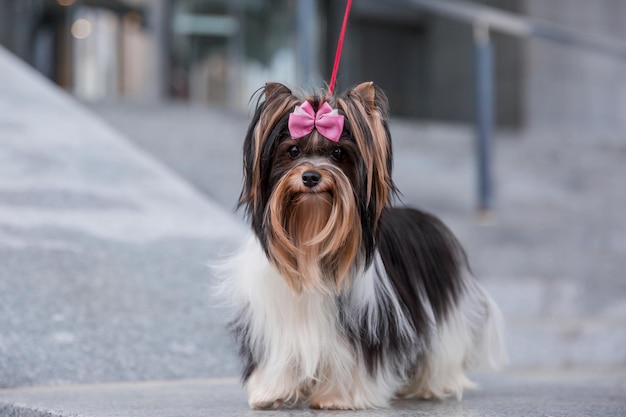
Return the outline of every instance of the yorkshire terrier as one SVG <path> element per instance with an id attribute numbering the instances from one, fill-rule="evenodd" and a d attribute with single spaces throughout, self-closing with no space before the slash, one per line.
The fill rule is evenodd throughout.
<path id="1" fill-rule="evenodd" d="M 256 410 L 306 404 L 317 409 L 356 409 L 385 407 L 395 398 L 441 398 L 455 394 L 459 400 L 464 390 L 475 386 L 465 373 L 483 364 L 495 369 L 506 360 L 501 331 L 501 315 L 496 305 L 469 272 L 465 252 L 453 234 L 438 218 L 417 209 L 392 207 L 390 203 L 397 191 L 392 179 L 392 146 L 388 123 L 388 102 L 383 92 L 368 81 L 336 98 L 323 91 L 302 99 L 280 83 L 269 83 L 263 88 L 243 145 L 244 181 L 239 204 L 244 207 L 253 232 L 241 250 L 225 263 L 227 276 L 222 288 L 235 311 L 230 325 L 244 362 L 243 380 L 247 383 L 249 405 Z"/>

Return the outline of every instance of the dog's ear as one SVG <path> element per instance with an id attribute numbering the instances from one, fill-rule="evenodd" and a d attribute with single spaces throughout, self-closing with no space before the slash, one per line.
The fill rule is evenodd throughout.
<path id="1" fill-rule="evenodd" d="M 286 95 L 291 95 L 292 93 L 290 89 L 280 83 L 272 82 L 266 82 L 264 91 L 265 95 L 265 100 L 268 101 L 275 97 Z"/>
<path id="2" fill-rule="evenodd" d="M 253 227 L 261 229 L 263 223 L 264 207 L 266 201 L 271 192 L 268 182 L 271 156 L 280 141 L 284 136 L 283 132 L 287 129 L 288 114 L 293 111 L 299 101 L 297 97 L 293 95 L 290 89 L 279 83 L 268 82 L 258 91 L 256 109 L 248 128 L 243 148 L 244 182 L 238 206 L 245 206 L 247 212 L 252 218 Z"/>
<path id="3" fill-rule="evenodd" d="M 369 109 L 373 108 L 375 106 L 376 90 L 373 81 L 365 82 L 358 85 L 352 90 L 348 92 L 348 94 L 362 101 L 366 108 Z"/>
<path id="4" fill-rule="evenodd" d="M 389 115 L 389 107 L 388 100 L 384 92 L 373 83 L 370 80 L 369 82 L 365 82 L 358 85 L 346 93 L 346 96 L 357 102 L 360 102 L 368 115 L 372 115 L 376 113 L 384 120 L 387 120 Z"/>
<path id="5" fill-rule="evenodd" d="M 361 191 L 361 201 L 366 201 L 369 221 L 373 228 L 376 225 L 384 207 L 389 205 L 392 196 L 395 192 L 395 186 L 392 179 L 392 153 L 391 138 L 388 126 L 388 101 L 383 91 L 375 86 L 373 82 L 366 82 L 356 86 L 337 99 L 337 108 L 342 110 L 351 129 L 351 135 L 358 147 L 363 165 L 366 173 Z"/>

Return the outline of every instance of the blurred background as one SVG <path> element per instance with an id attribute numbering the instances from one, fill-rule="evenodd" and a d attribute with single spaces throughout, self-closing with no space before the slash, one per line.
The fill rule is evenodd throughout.
<path id="1" fill-rule="evenodd" d="M 76 382 L 219 377 L 236 375 L 239 366 L 219 314 L 211 314 L 205 286 L 212 278 L 204 263 L 242 236 L 244 223 L 232 214 L 241 186 L 241 146 L 249 120 L 251 95 L 270 80 L 305 89 L 323 87 L 330 77 L 345 1 L 329 0 L 0 0 L 0 121 L 0 298 L 0 387 Z M 402 193 L 402 202 L 431 210 L 443 218 L 467 248 L 473 269 L 504 311 L 512 369 L 543 378 L 547 370 L 579 369 L 626 375 L 626 32 L 626 0 L 496 0 L 472 1 L 424 0 L 354 0 L 338 78 L 337 92 L 371 79 L 389 95 L 395 155 L 394 179 Z M 70 100 L 41 80 L 42 75 L 74 97 Z"/>
<path id="2" fill-rule="evenodd" d="M 148 100 L 182 100 L 246 110 L 251 94 L 268 79 L 305 87 L 318 87 L 329 78 L 345 2 L 317 0 L 1 0 L 0 5 L 0 43 L 80 99 L 93 102 L 109 99 Z M 474 95 L 472 25 L 418 9 L 409 1 L 358 0 L 353 7 L 339 78 L 339 91 L 363 80 L 375 80 L 388 94 L 394 115 L 426 120 L 470 122 L 474 119 Z M 607 134 L 626 127 L 626 76 L 622 62 L 614 56 L 551 43 L 531 36 L 511 36 L 494 30 L 494 79 L 497 125 L 515 128 L 559 125 L 576 129 L 593 129 Z M 540 0 L 473 1 L 523 16 L 558 23 L 578 33 L 620 40 L 626 37 L 626 2 L 619 0 L 564 0 L 547 2 Z"/>

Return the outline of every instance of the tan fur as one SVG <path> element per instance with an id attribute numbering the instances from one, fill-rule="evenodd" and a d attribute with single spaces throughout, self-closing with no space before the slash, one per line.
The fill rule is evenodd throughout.
<path id="1" fill-rule="evenodd" d="M 254 153 L 252 174 L 252 183 L 244 189 L 248 190 L 242 197 L 242 201 L 250 201 L 254 207 L 258 203 L 260 198 L 258 194 L 260 179 L 260 169 L 259 164 L 262 145 L 273 127 L 282 116 L 293 111 L 295 107 L 299 104 L 299 100 L 291 94 L 291 91 L 281 84 L 275 83 L 267 83 L 265 89 L 265 109 L 261 117 L 254 130 Z"/>
<path id="2" fill-rule="evenodd" d="M 322 181 L 314 192 L 304 186 L 301 180 L 303 173 L 313 167 L 309 164 L 302 164 L 294 169 L 284 178 L 278 184 L 271 199 L 267 215 L 270 228 L 268 243 L 270 250 L 270 259 L 293 290 L 298 293 L 305 289 L 313 288 L 325 291 L 338 291 L 349 272 L 358 251 L 360 240 L 360 228 L 353 226 L 359 221 L 353 194 L 347 179 L 339 172 L 330 173 L 331 167 L 315 167 L 322 175 Z"/>
<path id="3" fill-rule="evenodd" d="M 368 171 L 366 188 L 368 201 L 371 197 L 373 188 L 375 189 L 378 209 L 376 220 L 378 219 L 384 207 L 388 206 L 391 198 L 392 180 L 386 163 L 390 152 L 387 135 L 384 126 L 384 116 L 375 104 L 375 88 L 372 82 L 368 82 L 358 85 L 346 95 L 353 99 L 353 104 L 341 98 L 337 100 L 337 107 L 343 110 L 349 120 L 364 120 L 367 124 L 369 132 L 373 135 L 374 147 L 365 140 L 365 133 L 355 125 L 352 131 Z"/>

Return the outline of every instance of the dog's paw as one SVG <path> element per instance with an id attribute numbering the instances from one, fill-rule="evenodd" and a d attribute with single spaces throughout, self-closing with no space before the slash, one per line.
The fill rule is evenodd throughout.
<path id="1" fill-rule="evenodd" d="M 355 407 L 347 404 L 327 403 L 319 403 L 315 402 L 310 404 L 310 408 L 318 410 L 354 410 L 357 408 Z"/>
<path id="2" fill-rule="evenodd" d="M 260 410 L 271 410 L 279 408 L 283 403 L 283 400 L 279 399 L 275 399 L 277 400 L 269 401 L 250 401 L 249 404 L 250 408 Z"/>
<path id="3" fill-rule="evenodd" d="M 354 410 L 358 408 L 353 404 L 341 399 L 337 398 L 328 398 L 315 398 L 310 400 L 309 407 L 313 409 L 324 410 Z"/>
<path id="4" fill-rule="evenodd" d="M 412 397 L 421 400 L 435 400 L 440 398 L 431 391 L 431 390 L 424 388 L 413 395 Z"/>

